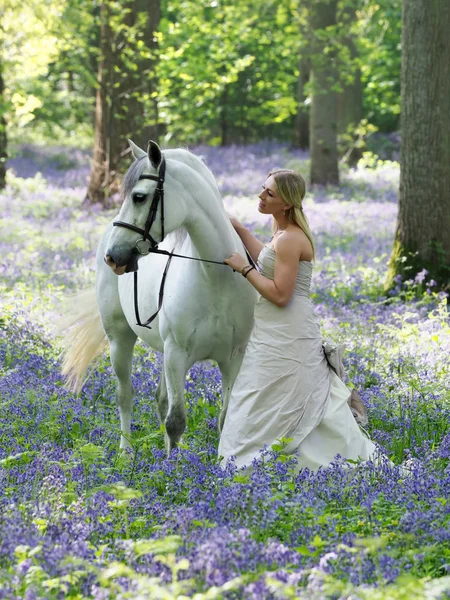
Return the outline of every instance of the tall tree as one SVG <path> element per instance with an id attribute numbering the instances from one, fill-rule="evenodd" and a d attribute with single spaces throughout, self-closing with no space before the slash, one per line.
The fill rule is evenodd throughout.
<path id="1" fill-rule="evenodd" d="M 322 0 L 311 4 L 310 11 L 310 23 L 312 34 L 311 72 L 310 141 L 310 150 L 311 158 L 310 179 L 312 184 L 339 184 L 337 141 L 337 110 L 336 87 L 337 83 L 336 50 L 333 41 L 336 31 L 336 22 L 337 0 Z"/>
<path id="2" fill-rule="evenodd" d="M 6 107 L 6 101 L 4 95 L 4 85 L 1 58 L 0 59 L 0 190 L 4 188 L 6 184 L 6 171 L 7 149 L 7 142 L 6 121 L 5 117 Z"/>
<path id="3" fill-rule="evenodd" d="M 450 35 L 450 3 L 446 0 L 404 0 L 402 22 L 401 117 L 401 160 L 399 209 L 394 246 L 391 258 L 387 285 L 392 286 L 396 275 L 410 276 L 425 268 L 429 271 L 429 276 L 442 285 L 450 285 Z"/>
<path id="4" fill-rule="evenodd" d="M 149 138 L 157 139 L 159 134 L 155 71 L 158 45 L 156 33 L 159 26 L 161 11 L 160 0 L 130 0 L 120 3 L 109 0 L 104 0 L 101 6 L 100 51 L 98 73 L 98 84 L 96 100 L 94 146 L 91 170 L 86 199 L 87 203 L 106 203 L 108 197 L 118 189 L 120 171 L 123 156 L 127 149 L 127 138 L 132 137 L 139 143 L 145 144 Z"/>
<path id="5" fill-rule="evenodd" d="M 296 110 L 292 143 L 294 147 L 298 147 L 302 149 L 309 149 L 310 122 L 309 117 L 309 93 L 308 84 L 310 79 L 311 63 L 311 41 L 309 17 L 310 4 L 310 0 L 305 0 L 298 3 L 296 12 L 299 28 L 299 50 L 298 75 L 296 93 L 297 106 Z"/>
<path id="6" fill-rule="evenodd" d="M 355 41 L 356 9 L 357 4 L 354 0 L 346 1 L 339 16 L 339 24 L 343 32 L 342 38 L 341 63 L 345 60 L 345 68 L 341 70 L 341 83 L 342 91 L 337 94 L 337 125 L 341 149 L 345 154 L 345 159 L 350 166 L 354 166 L 362 156 L 360 144 L 356 132 L 359 124 L 363 118 L 363 93 L 361 79 L 361 71 L 359 63 L 358 51 Z"/>
<path id="7" fill-rule="evenodd" d="M 298 147 L 302 149 L 309 149 L 309 129 L 310 125 L 309 120 L 309 111 L 306 105 L 308 95 L 306 91 L 310 76 L 310 62 L 308 57 L 302 56 L 300 60 L 299 73 L 297 84 L 297 102 L 298 102 L 294 128 L 293 143 L 294 147 Z"/>

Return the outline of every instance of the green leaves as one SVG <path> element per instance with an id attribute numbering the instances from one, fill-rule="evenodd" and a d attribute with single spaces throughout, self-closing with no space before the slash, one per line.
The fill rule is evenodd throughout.
<path id="1" fill-rule="evenodd" d="M 28 464 L 36 453 L 36 451 L 26 451 L 13 455 L 12 455 L 0 460 L 0 467 L 6 469 L 10 469 L 16 466 L 20 465 L 24 465 Z"/>
<path id="2" fill-rule="evenodd" d="M 293 439 L 294 438 L 287 438 L 283 436 L 279 439 L 276 440 L 276 441 L 271 447 L 274 452 L 278 452 L 282 453 L 283 451 L 286 447 Z"/>
<path id="3" fill-rule="evenodd" d="M 137 540 L 133 542 L 132 549 L 135 555 L 139 557 L 149 554 L 162 554 L 175 553 L 182 543 L 182 539 L 181 536 L 176 535 L 172 535 L 161 539 L 147 540 Z"/>
<path id="4" fill-rule="evenodd" d="M 127 504 L 132 500 L 142 497 L 142 492 L 128 487 L 124 483 L 120 482 L 119 483 L 102 485 L 97 487 L 93 490 L 93 493 L 100 491 L 113 495 L 116 500 L 122 503 Z"/>
<path id="5" fill-rule="evenodd" d="M 82 458 L 83 462 L 86 466 L 90 466 L 99 460 L 102 460 L 104 456 L 104 451 L 102 447 L 96 445 L 91 443 L 87 443 L 79 448 L 78 451 Z"/>
<path id="6" fill-rule="evenodd" d="M 312 33 L 307 24 L 311 5 L 293 0 L 272 0 L 262 3 L 253 0 L 212 2 L 208 0 L 170 0 L 162 7 L 161 22 L 150 43 L 147 23 L 148 14 L 125 3 L 108 0 L 104 21 L 110 32 L 107 61 L 114 61 L 114 80 L 105 83 L 120 94 L 114 114 L 120 119 L 126 106 L 130 111 L 136 102 L 144 124 L 155 118 L 153 100 L 156 93 L 160 122 L 164 124 L 167 141 L 174 137 L 177 141 L 228 143 L 266 138 L 272 130 L 278 138 L 290 138 L 297 105 L 297 82 L 300 57 L 336 65 L 338 73 L 330 84 L 339 89 L 353 81 L 356 69 L 361 68 L 364 87 L 365 117 L 382 129 L 395 126 L 399 115 L 400 26 L 401 0 L 372 0 L 362 3 L 345 0 L 339 3 L 337 25 L 318 30 L 314 34 L 323 44 L 324 52 L 314 53 L 311 45 Z M 89 0 L 32 0 L 26 4 L 8 0 L 2 21 L 4 74 L 6 88 L 2 112 L 6 111 L 13 138 L 24 125 L 46 137 L 83 135 L 87 144 L 92 132 L 92 113 L 96 90 L 100 32 L 100 5 Z M 350 56 L 344 36 L 350 36 L 357 48 L 357 56 Z M 153 78 L 159 83 L 149 92 L 147 83 Z"/>

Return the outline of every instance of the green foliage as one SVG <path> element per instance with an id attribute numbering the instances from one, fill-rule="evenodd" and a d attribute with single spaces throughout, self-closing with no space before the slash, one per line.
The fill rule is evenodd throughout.
<path id="1" fill-rule="evenodd" d="M 93 98 L 92 91 L 95 79 L 91 66 L 92 60 L 93 22 L 91 2 L 84 0 L 47 0 L 43 2 L 35 0 L 25 3 L 14 0 L 7 0 L 1 19 L 3 27 L 0 43 L 3 49 L 2 58 L 4 71 L 6 112 L 10 134 L 13 138 L 23 135 L 23 128 L 32 126 L 34 136 L 54 139 L 59 134 L 64 140 L 75 134 L 75 128 L 85 128 L 84 124 L 89 121 Z"/>
<path id="2" fill-rule="evenodd" d="M 353 152 L 359 151 L 358 156 L 367 154 L 364 150 L 366 146 L 367 139 L 374 133 L 377 131 L 377 127 L 369 123 L 367 119 L 362 119 L 358 124 L 353 123 L 349 125 L 346 132 L 339 135 L 338 138 L 338 143 L 339 153 L 342 157 L 341 162 L 346 164 L 351 158 Z M 359 166 L 364 166 L 361 164 L 358 162 Z"/>
<path id="3" fill-rule="evenodd" d="M 380 0 L 376 2 L 366 0 L 358 12 L 359 22 L 359 34 L 356 39 L 360 55 L 362 79 L 364 87 L 364 101 L 365 115 L 369 122 L 378 127 L 380 131 L 391 131 L 398 128 L 400 111 L 400 77 L 401 55 L 400 48 L 401 26 L 401 0 Z"/>
<path id="4" fill-rule="evenodd" d="M 158 34 L 159 58 L 155 73 L 139 68 L 140 61 L 153 57 L 146 41 L 144 14 L 131 27 L 124 4 L 109 1 L 109 26 L 113 35 L 111 52 L 121 64 L 116 73 L 118 86 L 122 77 L 131 78 L 120 100 L 120 112 L 138 101 L 143 124 L 152 122 L 152 98 L 145 82 L 155 75 L 158 81 L 156 93 L 166 144 L 170 141 L 222 143 L 255 141 L 267 138 L 290 139 L 297 109 L 297 82 L 301 57 L 311 58 L 311 42 L 307 22 L 308 5 L 294 0 L 271 0 L 262 4 L 258 1 L 167 0 L 162 6 L 162 16 Z M 90 145 L 93 128 L 93 110 L 96 92 L 100 29 L 100 5 L 90 0 L 49 0 L 24 3 L 8 0 L 3 14 L 2 57 L 6 90 L 1 112 L 6 113 L 10 138 L 19 140 L 24 130 L 35 139 Z M 401 21 L 400 0 L 366 0 L 362 3 L 346 0 L 339 3 L 337 26 L 317 33 L 326 39 L 325 51 L 315 60 L 334 61 L 339 75 L 331 84 L 338 90 L 353 80 L 357 68 L 361 68 L 364 91 L 365 120 L 384 131 L 397 127 L 399 111 L 400 33 Z M 344 38 L 350 34 L 355 41 L 360 56 L 352 57 Z M 349 25 L 348 14 L 356 9 L 356 17 Z"/>
<path id="5" fill-rule="evenodd" d="M 263 6 L 254 0 L 238 3 L 228 0 L 221 2 L 190 2 L 171 0 L 161 24 L 161 61 L 159 67 L 159 78 L 164 97 L 160 103 L 162 121 L 168 125 L 169 135 L 192 141 L 206 139 L 211 142 L 250 141 L 257 139 L 253 131 L 270 128 L 272 124 L 284 122 L 294 114 L 296 105 L 295 99 L 298 35 L 295 19 L 296 3 L 290 0 L 264 2 Z"/>

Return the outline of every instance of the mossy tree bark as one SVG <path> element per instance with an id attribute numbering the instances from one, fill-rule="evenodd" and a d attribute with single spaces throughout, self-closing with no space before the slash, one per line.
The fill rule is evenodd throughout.
<path id="1" fill-rule="evenodd" d="M 159 26 L 160 16 L 160 0 L 129 0 L 118 5 L 105 0 L 101 6 L 100 52 L 98 71 L 98 85 L 96 97 L 95 128 L 93 156 L 87 194 L 86 203 L 96 203 L 107 204 L 109 196 L 118 191 L 120 180 L 119 174 L 124 166 L 123 159 L 127 152 L 128 146 L 127 139 L 131 138 L 137 143 L 145 147 L 149 139 L 158 140 L 159 134 L 157 98 L 157 83 L 155 73 L 158 46 L 155 34 Z"/>
<path id="2" fill-rule="evenodd" d="M 336 61 L 333 51 L 329 51 L 333 29 L 336 25 L 337 0 L 323 0 L 319 2 L 312 3 L 310 10 L 310 22 L 312 37 L 311 72 L 310 141 L 310 150 L 311 158 L 310 179 L 312 184 L 339 184 L 337 138 L 337 97 L 335 89 L 337 84 L 337 76 Z"/>
<path id="3" fill-rule="evenodd" d="M 401 122 L 401 161 L 399 207 L 395 240 L 386 285 L 387 290 L 395 285 L 397 275 L 409 279 L 423 269 L 427 269 L 429 276 L 445 288 L 450 286 L 450 35 L 450 3 L 446 0 L 404 0 L 402 21 Z"/>

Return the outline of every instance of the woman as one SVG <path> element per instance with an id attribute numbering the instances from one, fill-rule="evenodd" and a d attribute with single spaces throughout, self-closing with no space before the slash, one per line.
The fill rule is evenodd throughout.
<path id="1" fill-rule="evenodd" d="M 347 403 L 351 392 L 329 366 L 323 351 L 320 329 L 309 296 L 311 278 L 315 253 L 312 236 L 302 206 L 305 190 L 305 181 L 297 172 L 282 169 L 270 173 L 260 193 L 258 209 L 260 213 L 274 216 L 274 233 L 270 244 L 264 245 L 236 220 L 230 219 L 254 261 L 258 263 L 259 271 L 240 255 L 236 253 L 224 261 L 231 267 L 242 274 L 261 295 L 255 306 L 253 330 L 247 346 L 243 362 L 232 391 L 221 434 L 219 452 L 224 465 L 229 457 L 234 456 L 238 467 L 249 466 L 265 446 L 270 447 L 277 439 L 290 438 L 285 451 L 291 453 L 298 451 L 298 469 L 305 467 L 315 470 L 330 463 L 337 455 L 354 460 L 371 458 L 376 450 L 375 445 L 362 434 Z"/>

